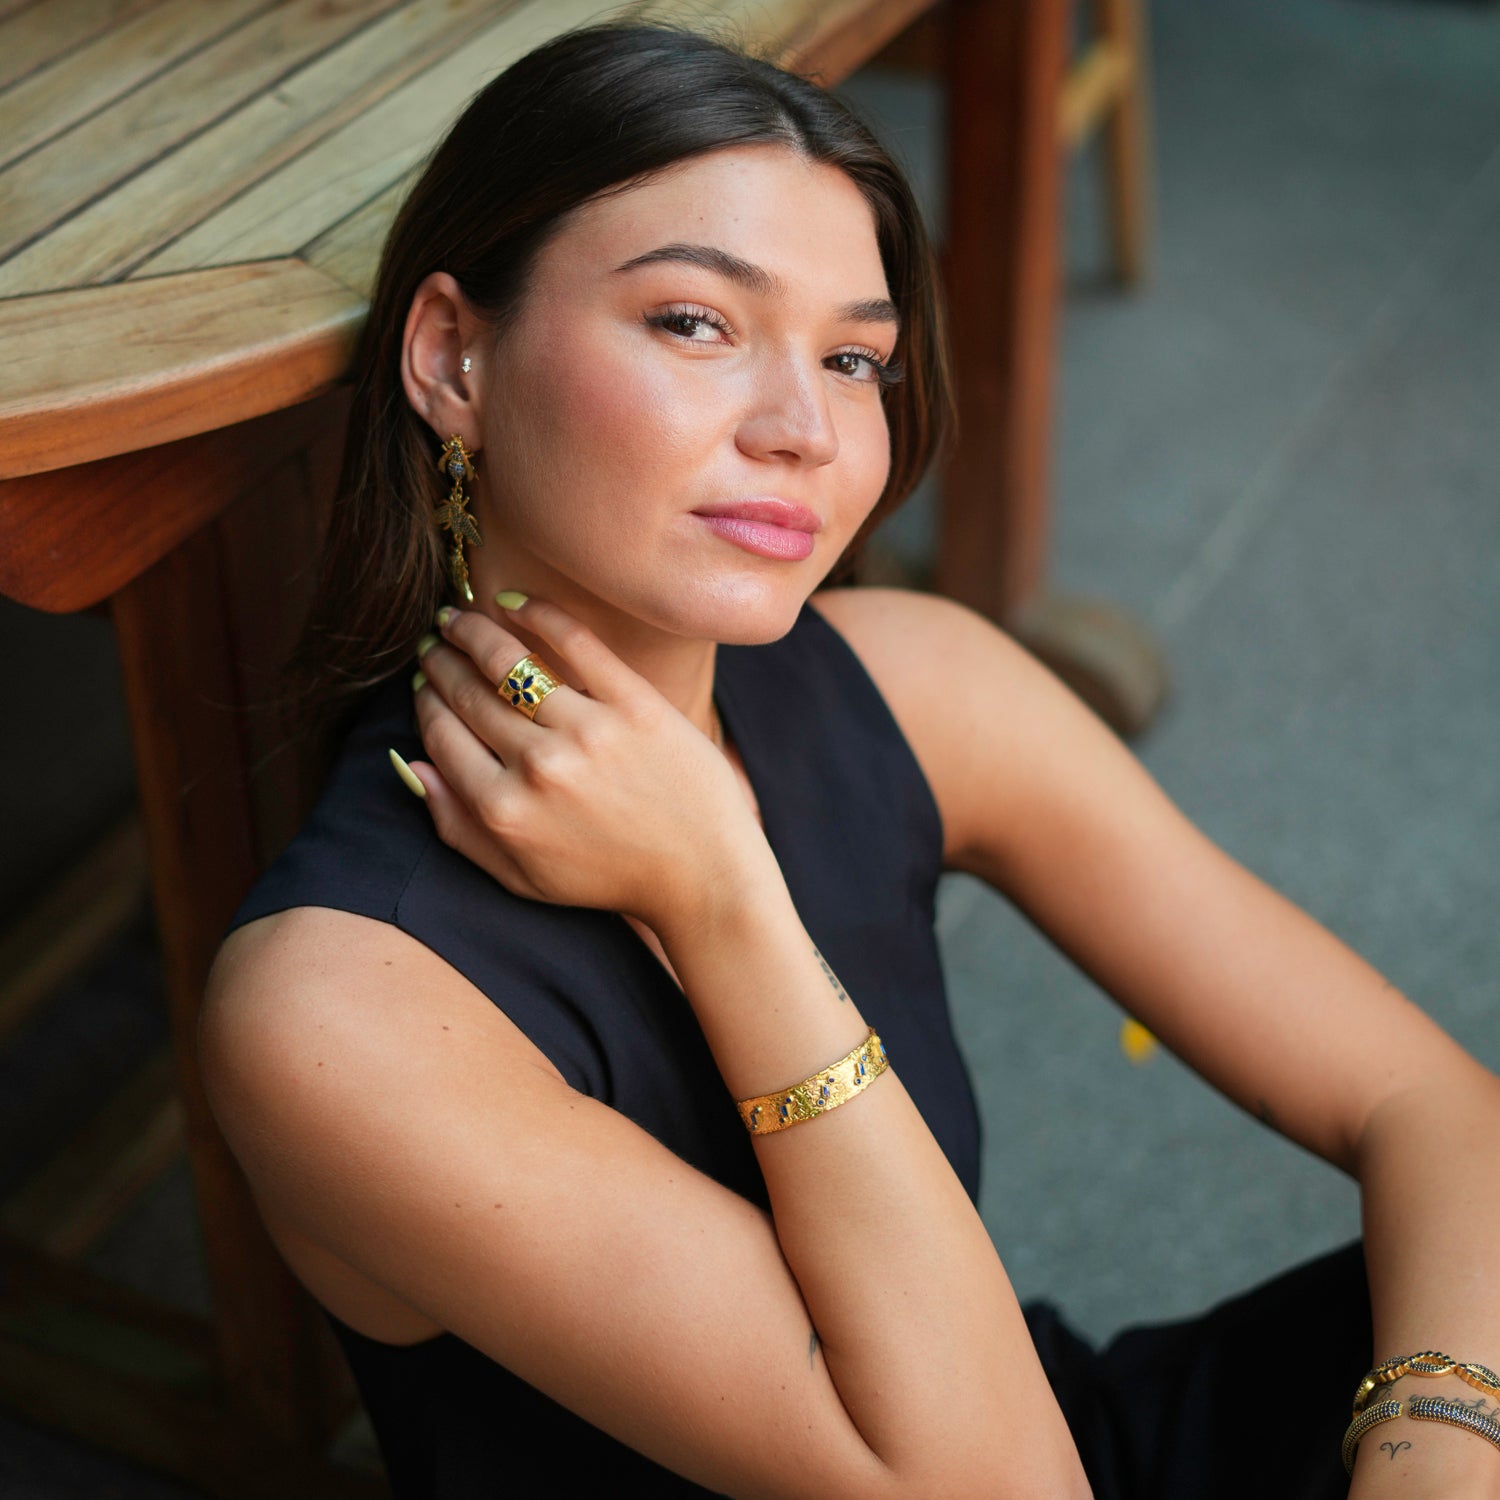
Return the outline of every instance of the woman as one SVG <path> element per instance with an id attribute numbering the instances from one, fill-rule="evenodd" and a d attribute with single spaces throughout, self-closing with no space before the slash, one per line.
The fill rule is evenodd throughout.
<path id="1" fill-rule="evenodd" d="M 1338 1454 L 1355 1383 L 1377 1356 L 1440 1348 L 1464 1360 L 1500 1359 L 1500 1313 L 1482 1294 L 1500 1202 L 1491 1154 L 1500 1085 L 1349 950 L 1197 835 L 1099 721 L 997 629 L 955 603 L 898 591 L 836 589 L 872 526 L 912 489 L 941 437 L 946 391 L 931 256 L 901 176 L 860 125 L 814 86 L 700 38 L 652 27 L 600 27 L 562 37 L 521 61 L 479 95 L 433 159 L 392 230 L 367 331 L 323 585 L 301 664 L 319 694 L 366 687 L 315 817 L 235 915 L 203 1012 L 202 1059 L 214 1107 L 284 1257 L 329 1313 L 361 1384 L 398 1494 L 469 1496 L 507 1479 L 556 1491 L 895 1496 L 1415 1495 L 1500 1492 L 1500 1451 L 1454 1422 L 1500 1400 L 1473 1370 L 1383 1374 L 1349 1488 Z M 1152 1030 L 1233 1098 L 1362 1181 L 1370 1290 L 1355 1246 L 1190 1324 L 1129 1334 L 1095 1357 L 1044 1307 L 1021 1311 L 977 1214 L 977 1116 L 947 1020 L 931 920 L 940 870 L 968 870 L 1002 889 Z M 1415 1393 L 1447 1400 L 1436 1422 L 1379 1404 Z"/>

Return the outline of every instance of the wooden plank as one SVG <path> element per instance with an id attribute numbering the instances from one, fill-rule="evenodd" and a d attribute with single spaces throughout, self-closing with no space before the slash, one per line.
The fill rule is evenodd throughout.
<path id="1" fill-rule="evenodd" d="M 146 857 L 139 813 L 132 811 L 67 871 L 66 875 L 0 933 L 0 1042 L 14 1031 L 41 1001 L 88 967 L 140 912 L 146 897 Z"/>
<path id="2" fill-rule="evenodd" d="M 32 608 L 73 613 L 108 598 L 217 516 L 242 490 L 260 485 L 288 454 L 312 444 L 328 416 L 323 402 L 307 402 L 251 422 L 72 469 L 24 477 L 0 485 L 0 592 Z"/>
<path id="3" fill-rule="evenodd" d="M 804 18 L 787 28 L 776 61 L 809 75 L 828 88 L 835 85 L 876 54 L 932 4 L 932 0 L 845 0 L 841 3 L 826 3 L 804 7 Z"/>
<path id="4" fill-rule="evenodd" d="M 444 4 L 408 4 L 374 22 L 69 219 L 0 266 L 0 297 L 101 283 L 121 277 L 315 141 L 355 117 L 439 57 L 463 45 L 467 35 L 493 18 L 496 0 L 449 0 Z"/>
<path id="5" fill-rule="evenodd" d="M 161 2 L 158 0 L 31 0 L 5 0 L 0 5 L 0 89 L 116 25 Z"/>
<path id="6" fill-rule="evenodd" d="M 145 1063 L 115 1094 L 0 1206 L 0 1229 L 41 1250 L 68 1259 L 78 1259 L 139 1195 L 154 1183 L 183 1151 L 182 1108 L 173 1094 L 174 1059 L 166 1046 Z"/>
<path id="7" fill-rule="evenodd" d="M 750 46 L 766 45 L 789 66 L 808 67 L 831 83 L 851 72 L 931 5 L 932 0 L 885 0 L 875 5 L 852 3 L 826 4 L 810 9 L 805 0 L 764 0 L 717 7 L 712 18 L 706 18 L 700 5 L 664 2 L 647 8 L 643 14 L 697 23 L 713 22 L 708 29 L 736 34 Z M 383 241 L 416 174 L 409 171 L 378 195 L 309 242 L 290 244 L 305 260 L 367 298 L 372 294 Z M 264 186 L 284 183 L 284 173 Z"/>
<path id="8" fill-rule="evenodd" d="M 260 182 L 140 267 L 138 274 L 155 274 L 178 269 L 287 255 L 386 190 L 432 149 L 464 105 L 492 76 L 554 34 L 599 16 L 599 0 L 536 0 L 514 8 L 457 52 L 424 71 Z"/>
<path id="9" fill-rule="evenodd" d="M 0 174 L 0 259 L 34 239 L 75 210 L 226 116 L 341 40 L 399 0 L 344 0 L 336 7 L 282 7 L 249 21 L 35 150 Z"/>
<path id="10" fill-rule="evenodd" d="M 268 0 L 218 0 L 211 6 L 196 0 L 165 0 L 160 4 L 114 26 L 85 45 L 63 55 L 52 64 L 25 77 L 0 94 L 0 164 L 11 161 L 113 101 L 227 31 L 268 4 Z"/>
<path id="11" fill-rule="evenodd" d="M 333 385 L 347 367 L 365 308 L 361 299 L 301 263 L 286 261 L 234 267 L 0 304 L 0 343 L 8 356 L 0 366 L 0 479 L 77 465 L 98 457 L 155 445 L 280 409 Z M 72 531 L 72 512 L 56 517 L 58 546 Z M 11 560 L 0 555 L 0 590 L 4 587 Z M 7 509 L 7 496 L 0 490 L 0 515 Z"/>
<path id="12" fill-rule="evenodd" d="M 382 193 L 301 249 L 298 257 L 368 301 L 372 297 L 384 243 L 397 212 L 419 174 L 415 169 L 405 174 Z"/>

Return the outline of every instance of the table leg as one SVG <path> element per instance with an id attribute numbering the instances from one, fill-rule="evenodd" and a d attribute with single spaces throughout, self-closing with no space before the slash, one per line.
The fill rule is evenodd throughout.
<path id="1" fill-rule="evenodd" d="M 1067 61 L 1070 6 L 1065 0 L 952 0 L 946 11 L 945 68 L 948 96 L 948 217 L 945 273 L 960 436 L 944 472 L 936 587 L 1007 627 L 1123 734 L 1144 729 L 1165 695 L 1167 675 L 1161 652 L 1144 628 L 1105 602 L 1060 600 L 1046 592 L 1048 505 L 1060 272 L 1060 218 L 1063 163 L 1058 120 L 1059 99 Z"/>
<path id="2" fill-rule="evenodd" d="M 206 976 L 230 917 L 274 848 L 301 816 L 309 789 L 294 791 L 303 751 L 290 748 L 273 767 L 281 828 L 267 830 L 265 750 L 275 732 L 257 701 L 269 683 L 269 670 L 298 620 L 312 569 L 289 567 L 289 560 L 314 555 L 319 496 L 308 493 L 306 456 L 294 453 L 266 473 L 264 433 L 258 435 L 261 457 L 237 453 L 232 434 L 219 436 L 212 464 L 175 467 L 174 482 L 228 487 L 223 513 L 114 596 L 112 609 L 130 716 L 186 1132 L 215 1311 L 215 1324 L 228 1402 L 250 1429 L 275 1443 L 310 1450 L 326 1440 L 331 1422 L 349 1410 L 352 1388 L 336 1344 L 312 1301 L 284 1266 L 261 1223 L 246 1183 L 210 1113 L 196 1062 L 196 1024 Z M 242 523 L 247 505 L 255 510 L 253 527 Z"/>

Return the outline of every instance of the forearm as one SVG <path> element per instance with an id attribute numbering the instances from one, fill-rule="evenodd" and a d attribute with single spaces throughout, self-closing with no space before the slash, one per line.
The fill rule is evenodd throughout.
<path id="1" fill-rule="evenodd" d="M 1500 1081 L 1476 1066 L 1464 1084 L 1408 1093 L 1381 1106 L 1365 1129 L 1355 1164 L 1362 1192 L 1366 1256 L 1371 1288 L 1375 1362 L 1422 1350 L 1437 1350 L 1461 1361 L 1500 1366 L 1500 1298 L 1495 1291 L 1495 1247 L 1500 1244 Z M 1500 1452 L 1484 1439 L 1452 1427 L 1402 1416 L 1376 1427 L 1361 1444 L 1351 1496 L 1359 1500 L 1454 1494 L 1500 1497 Z M 1500 1415 L 1500 1402 L 1452 1377 L 1408 1377 L 1383 1393 L 1403 1402 L 1417 1396 L 1442 1396 L 1492 1416 Z"/>
<path id="2" fill-rule="evenodd" d="M 892 1055 L 890 1071 L 846 1104 L 810 1121 L 754 1139 L 783 1253 L 801 1290 L 818 1342 L 787 1357 L 822 1357 L 847 1412 L 867 1444 L 894 1474 L 925 1482 L 926 1493 L 963 1493 L 963 1484 L 993 1495 L 1077 1496 L 1088 1492 L 1074 1446 L 1041 1368 L 1011 1287 L 978 1214 L 900 1081 L 901 1057 Z M 806 1077 L 863 1041 L 869 1024 L 823 966 L 772 861 L 757 868 L 730 908 L 681 930 L 659 933 L 734 1098 L 758 1096 Z"/>

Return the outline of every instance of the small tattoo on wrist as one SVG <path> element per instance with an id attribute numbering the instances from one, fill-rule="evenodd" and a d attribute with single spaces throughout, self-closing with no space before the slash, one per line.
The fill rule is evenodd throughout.
<path id="1" fill-rule="evenodd" d="M 848 1001 L 848 994 L 815 944 L 813 944 L 813 952 L 822 970 L 838 997 L 841 1003 Z"/>

